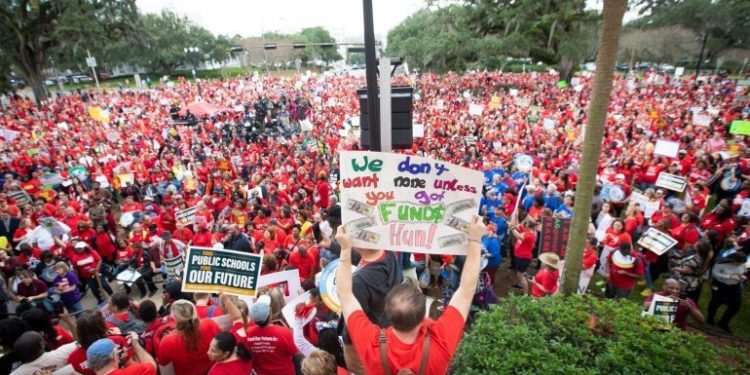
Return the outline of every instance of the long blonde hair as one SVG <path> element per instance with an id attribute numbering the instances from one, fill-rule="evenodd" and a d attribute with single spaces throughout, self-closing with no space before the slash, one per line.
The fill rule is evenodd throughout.
<path id="1" fill-rule="evenodd" d="M 176 330 L 184 336 L 186 348 L 187 351 L 192 351 L 198 349 L 198 343 L 200 340 L 199 326 L 200 322 L 195 306 L 192 302 L 185 300 L 177 300 L 171 304 L 170 312 L 175 322 Z"/>

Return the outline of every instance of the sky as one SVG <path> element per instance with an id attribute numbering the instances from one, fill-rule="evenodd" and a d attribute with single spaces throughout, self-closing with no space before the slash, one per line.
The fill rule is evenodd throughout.
<path id="1" fill-rule="evenodd" d="M 216 34 L 226 34 L 232 36 L 239 33 L 242 37 L 260 36 L 263 31 L 277 31 L 283 33 L 294 33 L 306 27 L 322 26 L 329 30 L 334 37 L 339 40 L 354 38 L 362 38 L 363 32 L 362 0 L 137 0 L 138 7 L 145 13 L 157 13 L 166 8 L 187 17 L 197 24 Z M 425 6 L 425 0 L 373 0 L 374 24 L 376 37 L 384 39 L 389 31 L 410 15 Z M 601 9 L 602 0 L 587 0 L 588 7 Z M 634 18 L 634 13 L 630 12 L 625 16 L 625 21 Z"/>

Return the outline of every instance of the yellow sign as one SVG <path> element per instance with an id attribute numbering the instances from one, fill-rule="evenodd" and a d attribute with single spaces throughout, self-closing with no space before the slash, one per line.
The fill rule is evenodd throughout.
<path id="1" fill-rule="evenodd" d="M 497 96 L 493 96 L 491 100 L 490 107 L 492 109 L 498 109 L 500 106 L 500 98 Z"/>
<path id="2" fill-rule="evenodd" d="M 109 123 L 110 119 L 109 116 L 109 112 L 98 107 L 93 106 L 88 108 L 88 111 L 91 118 L 95 120 L 105 124 Z"/>

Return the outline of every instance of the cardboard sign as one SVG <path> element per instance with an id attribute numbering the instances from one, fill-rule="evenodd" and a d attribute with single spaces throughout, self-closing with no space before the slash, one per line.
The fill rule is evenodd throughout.
<path id="1" fill-rule="evenodd" d="M 687 179 L 684 177 L 664 172 L 661 172 L 658 177 L 656 184 L 656 186 L 665 188 L 674 191 L 679 192 L 683 192 L 687 185 Z"/>
<path id="2" fill-rule="evenodd" d="M 187 251 L 182 288 L 184 292 L 194 292 L 217 293 L 221 291 L 232 294 L 239 295 L 255 296 L 260 275 L 262 255 L 228 250 L 219 250 L 208 248 L 190 246 Z"/>
<path id="3" fill-rule="evenodd" d="M 179 211 L 175 214 L 176 219 L 177 223 L 185 225 L 191 225 L 194 223 L 195 215 L 198 209 L 198 205 L 190 208 Z"/>
<path id="4" fill-rule="evenodd" d="M 482 114 L 484 110 L 484 106 L 483 105 L 471 103 L 469 106 L 469 114 L 473 116 L 477 116 Z"/>
<path id="5" fill-rule="evenodd" d="M 311 296 L 310 292 L 305 292 L 288 302 L 282 309 L 282 315 L 287 323 L 291 327 L 295 327 L 295 310 L 297 305 L 302 304 L 306 304 L 310 302 Z"/>
<path id="6" fill-rule="evenodd" d="M 639 192 L 633 191 L 629 198 L 630 206 L 638 204 L 646 219 L 648 219 L 652 217 L 654 213 L 658 211 L 660 207 L 660 203 L 657 201 L 650 201 L 648 197 Z"/>
<path id="7" fill-rule="evenodd" d="M 484 179 L 482 172 L 427 158 L 388 153 L 343 151 L 340 155 L 342 216 L 342 222 L 348 225 L 355 247 L 425 253 L 466 255 L 468 247 L 468 230 L 470 222 L 478 211 Z"/>
<path id="8" fill-rule="evenodd" d="M 24 205 L 29 204 L 32 202 L 30 195 L 25 191 L 23 190 L 18 190 L 20 191 L 16 191 L 8 192 L 7 196 L 12 199 L 15 200 L 16 204 L 20 207 Z"/>
<path id="9" fill-rule="evenodd" d="M 744 120 L 734 120 L 731 125 L 730 129 L 730 133 L 732 134 L 741 135 L 750 135 L 750 121 Z"/>
<path id="10" fill-rule="evenodd" d="M 659 155 L 666 156 L 672 158 L 676 158 L 678 154 L 680 144 L 677 142 L 668 141 L 664 140 L 657 140 L 653 151 L 655 155 Z"/>
<path id="11" fill-rule="evenodd" d="M 413 127 L 413 137 L 416 138 L 423 138 L 424 136 L 425 126 L 422 124 L 414 124 Z"/>
<path id="12" fill-rule="evenodd" d="M 571 222 L 571 218 L 542 217 L 542 224 L 540 248 L 540 253 L 547 252 L 552 252 L 559 255 L 561 259 L 564 259 L 565 250 L 567 243 Z"/>
<path id="13" fill-rule="evenodd" d="M 666 296 L 662 296 L 658 294 L 654 294 L 651 303 L 646 311 L 643 312 L 642 316 L 653 316 L 667 324 L 672 324 L 676 316 L 678 305 L 678 301 Z"/>
<path id="14" fill-rule="evenodd" d="M 168 259 L 164 259 L 163 262 L 166 268 L 167 278 L 177 278 L 181 277 L 184 266 L 184 260 L 182 256 L 179 256 L 174 258 Z"/>
<path id="15" fill-rule="evenodd" d="M 660 256 L 676 245 L 678 241 L 665 233 L 658 230 L 652 227 L 639 239 L 638 244 L 647 249 Z"/>
<path id="16" fill-rule="evenodd" d="M 702 115 L 694 114 L 693 117 L 693 123 L 694 125 L 703 126 L 710 126 L 711 122 L 711 117 L 708 115 Z"/>

